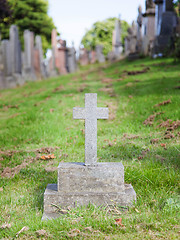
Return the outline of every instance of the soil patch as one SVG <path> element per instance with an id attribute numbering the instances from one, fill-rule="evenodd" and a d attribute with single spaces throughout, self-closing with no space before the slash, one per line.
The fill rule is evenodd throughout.
<path id="1" fill-rule="evenodd" d="M 125 74 L 126 72 L 126 74 L 131 76 L 132 75 L 136 75 L 146 73 L 151 69 L 148 67 L 146 67 L 141 70 L 135 71 L 124 71 Z"/>
<path id="2" fill-rule="evenodd" d="M 157 107 L 169 104 L 170 102 L 171 104 L 171 99 L 164 101 L 158 104 L 154 105 L 154 107 Z"/>
<path id="3" fill-rule="evenodd" d="M 59 85 L 61 86 L 55 88 L 53 91 L 53 93 L 54 93 L 64 90 L 64 86 L 63 85 Z"/>
<path id="4" fill-rule="evenodd" d="M 163 114 L 165 112 L 159 112 L 157 113 L 156 113 L 152 115 L 151 115 L 142 123 L 145 125 L 151 125 L 149 126 L 153 125 L 154 120 L 156 116 Z"/>

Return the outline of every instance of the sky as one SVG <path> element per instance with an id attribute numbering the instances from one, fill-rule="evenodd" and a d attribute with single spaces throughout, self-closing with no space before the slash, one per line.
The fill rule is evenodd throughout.
<path id="1" fill-rule="evenodd" d="M 78 48 L 80 44 L 82 38 L 87 30 L 90 29 L 95 22 L 104 20 L 110 17 L 117 17 L 120 15 L 122 20 L 126 20 L 131 25 L 132 21 L 137 19 L 138 11 L 138 6 L 141 5 L 144 11 L 145 7 L 145 0 L 63 0 L 65 1 L 59 0 L 49 0 L 49 12 L 48 14 L 52 17 L 56 27 L 58 31 L 61 35 L 61 38 L 67 41 L 67 45 L 70 46 L 72 45 L 72 40 L 74 43 L 76 48 Z"/>

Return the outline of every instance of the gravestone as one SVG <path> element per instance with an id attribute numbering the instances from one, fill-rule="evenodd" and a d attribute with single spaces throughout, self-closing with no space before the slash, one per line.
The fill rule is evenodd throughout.
<path id="1" fill-rule="evenodd" d="M 35 49 L 37 57 L 36 56 L 37 62 L 36 60 L 37 64 L 35 64 L 35 69 L 37 73 L 36 76 L 37 74 L 41 77 L 39 78 L 45 78 L 47 77 L 45 67 L 43 56 L 42 41 L 41 36 L 38 36 L 38 34 L 35 38 L 35 42 L 36 44 Z"/>
<path id="2" fill-rule="evenodd" d="M 105 57 L 103 53 L 103 46 L 101 45 L 97 45 L 96 48 L 96 57 L 98 62 L 100 63 L 104 63 L 105 61 Z"/>
<path id="3" fill-rule="evenodd" d="M 90 63 L 92 64 L 96 63 L 97 59 L 96 58 L 96 51 L 92 50 L 90 53 Z"/>
<path id="4" fill-rule="evenodd" d="M 73 108 L 73 119 L 85 119 L 85 163 L 60 163 L 58 169 L 58 184 L 50 184 L 48 185 L 44 194 L 44 214 L 42 219 L 44 220 L 58 217 L 59 215 L 56 211 L 56 206 L 59 206 L 60 208 L 73 207 L 85 205 L 87 206 L 90 203 L 94 204 L 98 206 L 103 205 L 112 204 L 112 201 L 118 205 L 125 206 L 132 205 L 136 198 L 136 194 L 133 188 L 130 184 L 124 184 L 124 168 L 121 162 L 105 162 L 97 163 L 97 119 L 108 119 L 108 108 L 101 108 L 97 107 L 97 94 L 93 93 L 85 94 L 85 108 Z"/>
<path id="5" fill-rule="evenodd" d="M 137 51 L 137 26 L 135 22 L 133 20 L 132 25 L 129 29 L 128 27 L 128 35 L 125 39 L 125 54 L 128 58 L 130 60 L 134 60 L 138 58 L 139 58 L 139 53 Z"/>
<path id="6" fill-rule="evenodd" d="M 74 47 L 69 48 L 66 50 L 68 50 L 67 53 L 68 69 L 69 74 L 70 73 L 72 73 L 76 72 L 77 68 L 76 57 L 76 51 Z"/>
<path id="7" fill-rule="evenodd" d="M 34 33 L 28 30 L 25 30 L 24 33 L 24 46 L 23 63 L 23 74 L 25 79 L 28 80 L 36 80 L 36 78 L 34 66 Z"/>
<path id="8" fill-rule="evenodd" d="M 114 56 L 115 54 L 116 59 L 120 59 L 120 58 L 122 51 L 121 35 L 121 23 L 120 19 L 119 19 L 115 21 L 115 30 L 113 32 L 113 41 L 112 41 Z"/>
<path id="9" fill-rule="evenodd" d="M 80 65 L 84 66 L 89 64 L 89 59 L 90 61 L 89 56 L 87 49 L 83 48 L 80 48 L 79 51 L 79 61 Z"/>
<path id="10" fill-rule="evenodd" d="M 0 89 L 4 89 L 6 87 L 5 78 L 4 68 L 3 55 L 3 51 L 1 41 L 0 44 Z"/>
<path id="11" fill-rule="evenodd" d="M 57 33 L 56 29 L 53 29 L 51 34 L 51 38 L 52 52 L 52 56 L 49 62 L 49 76 L 53 76 L 52 77 L 59 75 L 58 74 L 56 66 L 57 52 Z"/>
<path id="12" fill-rule="evenodd" d="M 12 25 L 10 28 L 10 41 L 11 57 L 12 75 L 16 84 L 20 85 L 24 84 L 24 80 L 22 76 L 22 67 L 21 50 L 21 45 L 20 43 L 18 29 L 16 25 Z"/>
<path id="13" fill-rule="evenodd" d="M 1 88 L 12 88 L 16 86 L 16 82 L 14 78 L 13 79 L 12 70 L 11 52 L 10 43 L 10 41 L 8 40 L 3 40 L 1 43 L 1 75 Z"/>
<path id="14" fill-rule="evenodd" d="M 143 34 L 142 47 L 142 51 L 144 55 L 151 55 L 152 51 L 152 43 L 154 42 L 155 36 L 155 5 L 152 0 L 147 0 L 146 3 L 146 10 L 144 14 L 143 15 Z"/>
<path id="15" fill-rule="evenodd" d="M 58 42 L 60 46 L 58 47 L 57 51 L 56 66 L 58 70 L 61 75 L 66 75 L 68 72 L 68 48 L 66 46 L 66 41 L 61 39 Z"/>
<path id="16" fill-rule="evenodd" d="M 175 12 L 173 5 L 173 0 L 155 0 L 154 2 L 156 5 L 156 37 L 154 43 L 154 47 L 153 51 L 155 54 L 162 53 L 166 50 L 166 48 L 170 46 L 173 42 L 173 38 L 175 33 L 178 22 L 177 15 Z"/>
<path id="17" fill-rule="evenodd" d="M 143 20 L 142 11 L 142 7 L 140 6 L 138 7 L 138 11 L 137 26 L 137 49 L 138 53 L 141 53 L 142 51 L 142 24 Z"/>

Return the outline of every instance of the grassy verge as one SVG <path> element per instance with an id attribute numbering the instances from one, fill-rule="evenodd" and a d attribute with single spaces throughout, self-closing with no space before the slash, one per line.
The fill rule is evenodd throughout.
<path id="1" fill-rule="evenodd" d="M 180 78 L 179 63 L 174 63 L 172 59 L 153 60 L 149 59 L 142 59 L 135 62 L 122 61 L 108 66 L 96 65 L 87 67 L 75 74 L 37 82 L 30 82 L 19 88 L 0 91 L 0 214 L 0 239 L 11 239 L 17 237 L 21 239 L 67 239 L 71 238 L 79 239 L 177 239 L 180 231 L 178 223 L 180 219 L 179 212 L 180 208 L 179 193 L 179 175 L 180 157 L 179 138 L 180 96 L 179 92 Z M 103 207 L 99 208 L 91 205 L 86 208 L 69 209 L 61 218 L 51 221 L 41 222 L 43 207 L 43 194 L 47 184 L 57 182 L 57 173 L 56 169 L 60 161 L 69 162 L 75 161 L 84 162 L 84 121 L 72 120 L 72 108 L 76 106 L 84 107 L 84 95 L 88 92 L 98 92 L 98 107 L 108 106 L 110 110 L 110 120 L 98 120 L 98 161 L 114 162 L 122 161 L 125 168 L 125 182 L 132 184 L 137 194 L 137 203 L 131 209 L 124 209 L 118 206 Z M 40 157 L 54 154 L 55 159 L 44 160 Z M 115 219 L 122 218 L 123 226 L 116 224 Z M 21 233 L 17 234 L 23 227 L 25 227 Z"/>

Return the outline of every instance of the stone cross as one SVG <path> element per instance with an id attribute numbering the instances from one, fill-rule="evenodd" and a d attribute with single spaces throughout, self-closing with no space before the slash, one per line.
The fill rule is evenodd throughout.
<path id="1" fill-rule="evenodd" d="M 96 165 L 97 161 L 97 119 L 108 119 L 108 108 L 98 108 L 97 105 L 97 94 L 95 93 L 89 93 L 85 94 L 85 108 L 73 108 L 73 118 L 76 119 L 84 119 L 85 121 L 85 165 Z"/>

